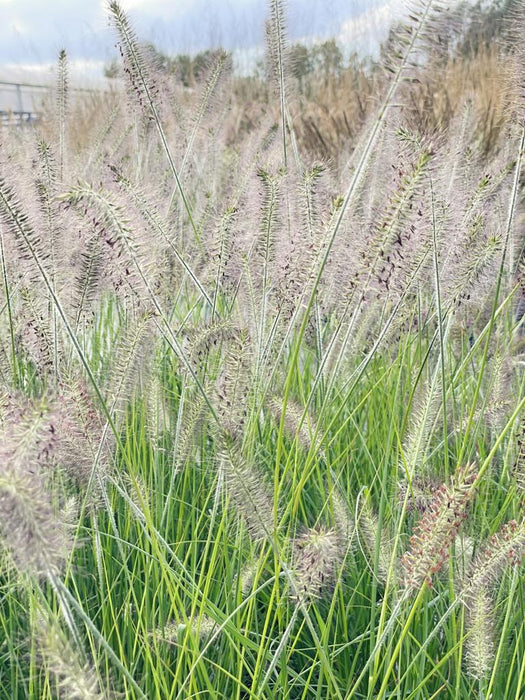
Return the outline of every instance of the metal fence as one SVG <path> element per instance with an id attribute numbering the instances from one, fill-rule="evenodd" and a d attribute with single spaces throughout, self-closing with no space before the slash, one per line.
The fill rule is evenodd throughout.
<path id="1" fill-rule="evenodd" d="M 21 126 L 36 123 L 41 117 L 43 100 L 51 94 L 54 86 L 41 84 L 0 81 L 0 126 Z M 69 89 L 73 94 L 102 92 L 101 90 L 88 88 L 69 87 Z"/>
<path id="2" fill-rule="evenodd" d="M 0 81 L 0 123 L 3 125 L 20 125 L 33 123 L 39 119 L 42 101 L 50 91 L 50 86 L 38 84 Z"/>

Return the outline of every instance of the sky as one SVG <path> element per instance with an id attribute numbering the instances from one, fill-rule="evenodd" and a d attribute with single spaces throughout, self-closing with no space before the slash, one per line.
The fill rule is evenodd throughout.
<path id="1" fill-rule="evenodd" d="M 66 48 L 73 80 L 93 80 L 101 76 L 103 67 L 116 55 L 115 36 L 109 25 L 106 0 L 0 0 L 0 81 L 11 80 L 43 83 L 51 80 L 59 49 Z M 121 4 L 127 12 L 140 39 L 151 41 L 168 54 L 193 53 L 206 48 L 221 46 L 232 51 L 241 71 L 264 44 L 264 28 L 268 5 L 267 0 L 121 0 Z M 286 0 L 289 39 L 310 42 L 334 36 L 350 51 L 354 49 L 362 53 L 373 53 L 384 36 L 392 19 L 401 16 L 405 0 Z"/>

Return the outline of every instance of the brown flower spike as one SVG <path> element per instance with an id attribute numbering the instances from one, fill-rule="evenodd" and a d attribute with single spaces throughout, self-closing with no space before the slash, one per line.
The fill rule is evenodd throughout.
<path id="1" fill-rule="evenodd" d="M 443 566 L 449 555 L 449 548 L 453 543 L 460 526 L 466 517 L 468 507 L 474 496 L 474 485 L 477 476 L 474 463 L 463 468 L 459 468 L 450 486 L 442 485 L 438 490 L 431 504 L 423 515 L 410 540 L 410 548 L 401 559 L 405 572 L 405 589 L 418 590 L 425 582 L 431 587 L 432 578 Z"/>

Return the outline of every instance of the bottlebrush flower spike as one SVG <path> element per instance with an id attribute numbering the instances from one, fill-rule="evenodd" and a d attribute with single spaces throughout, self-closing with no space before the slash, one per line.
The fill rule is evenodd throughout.
<path id="1" fill-rule="evenodd" d="M 222 434 L 221 439 L 221 468 L 228 497 L 245 523 L 252 538 L 256 540 L 272 538 L 274 527 L 274 506 L 273 493 L 262 472 L 255 464 L 244 459 L 241 453 L 241 448 L 238 442 L 233 439 L 227 434 Z"/>
<path id="2" fill-rule="evenodd" d="M 39 655 L 44 666 L 50 671 L 57 681 L 60 691 L 60 697 L 67 698 L 71 700 L 107 700 L 110 696 L 101 690 L 102 683 L 94 666 L 84 660 L 79 652 L 67 637 L 54 616 L 42 612 L 34 626 L 34 635 Z"/>
<path id="3" fill-rule="evenodd" d="M 438 479 L 430 475 L 426 476 L 421 476 L 415 475 L 409 485 L 405 479 L 398 484 L 398 504 L 402 507 L 406 500 L 406 508 L 407 512 L 417 512 L 422 515 L 428 507 L 432 505 L 436 491 L 440 485 Z"/>
<path id="4" fill-rule="evenodd" d="M 2 465 L 0 472 L 0 535 L 8 548 L 18 569 L 37 574 L 47 574 L 60 569 L 68 554 L 71 544 L 62 520 L 57 517 L 56 510 L 45 487 L 45 482 L 42 474 L 32 473 L 21 465 L 12 462 Z"/>
<path id="5" fill-rule="evenodd" d="M 494 653 L 492 629 L 493 607 L 491 592 L 508 563 L 518 565 L 521 561 L 525 552 L 525 520 L 519 524 L 514 520 L 505 524 L 489 541 L 482 551 L 475 557 L 464 578 L 461 596 L 467 612 L 466 619 L 467 642 L 466 665 L 467 671 L 473 678 L 480 679 L 486 676 L 492 667 Z"/>
<path id="6" fill-rule="evenodd" d="M 89 488 L 89 505 L 95 507 L 101 506 L 102 486 L 110 471 L 114 446 L 114 436 L 109 432 L 104 436 L 104 424 L 103 417 L 89 389 L 81 375 L 64 372 L 59 385 L 57 421 L 58 444 L 54 454 L 55 462 L 81 487 L 83 498 Z"/>
<path id="7" fill-rule="evenodd" d="M 442 485 L 437 492 L 433 502 L 423 515 L 410 540 L 410 548 L 402 558 L 402 564 L 405 570 L 405 590 L 417 590 L 426 582 L 431 585 L 432 578 L 443 566 L 449 555 L 449 549 L 455 538 L 461 524 L 467 516 L 467 509 L 474 496 L 474 484 L 477 476 L 474 463 L 457 470 L 450 486 Z"/>
<path id="8" fill-rule="evenodd" d="M 466 603 L 467 610 L 466 627 L 468 634 L 466 641 L 466 667 L 469 675 L 478 680 L 484 679 L 492 667 L 494 650 L 493 635 L 493 602 L 487 589 L 482 586 L 474 591 Z"/>
<path id="9" fill-rule="evenodd" d="M 512 467 L 512 475 L 516 483 L 517 488 L 523 492 L 525 489 L 525 416 L 523 416 L 521 420 L 516 438 L 516 454 L 513 466 Z"/>
<path id="10" fill-rule="evenodd" d="M 241 329 L 236 336 L 230 342 L 227 352 L 223 371 L 217 381 L 216 398 L 216 409 L 221 421 L 222 429 L 235 439 L 241 438 L 248 413 L 251 389 L 252 357 L 252 350 L 251 339 L 246 329 Z"/>
<path id="11" fill-rule="evenodd" d="M 512 565 L 519 565 L 525 553 L 525 519 L 518 523 L 513 519 L 507 523 L 496 533 L 492 536 L 484 549 L 474 559 L 465 579 L 463 587 L 464 594 L 468 596 L 479 587 L 492 585 L 496 582 L 508 563 Z"/>
<path id="12" fill-rule="evenodd" d="M 56 443 L 55 411 L 45 400 L 25 401 L 21 399 L 17 402 L 12 399 L 0 433 L 0 536 L 11 553 L 13 560 L 18 568 L 31 573 L 44 574 L 60 569 L 72 546 L 62 519 L 58 515 L 58 505 L 47 488 L 44 467 Z"/>
<path id="13" fill-rule="evenodd" d="M 335 527 L 340 545 L 345 552 L 353 545 L 356 533 L 356 525 L 354 520 L 350 513 L 345 497 L 340 489 L 336 487 L 332 494 L 333 514 Z"/>
<path id="14" fill-rule="evenodd" d="M 296 590 L 293 595 L 294 600 L 306 600 L 317 597 L 333 587 L 337 573 L 337 569 L 343 558 L 338 532 L 320 527 L 308 529 L 293 540 L 293 552 L 292 556 Z"/>
<path id="15" fill-rule="evenodd" d="M 315 443 L 312 438 L 317 435 L 317 427 L 315 422 L 311 416 L 305 416 L 305 409 L 298 403 L 292 400 L 288 400 L 285 411 L 283 430 L 288 434 L 291 439 L 297 439 L 298 443 L 308 452 L 314 447 L 315 452 L 321 452 L 318 436 Z M 267 405 L 275 421 L 279 424 L 281 420 L 284 402 L 279 396 L 270 396 L 267 401 Z"/>
<path id="16" fill-rule="evenodd" d="M 150 635 L 155 637 L 159 640 L 171 644 L 180 645 L 189 627 L 192 636 L 197 640 L 203 642 L 207 641 L 210 636 L 218 630 L 218 626 L 216 622 L 207 615 L 203 614 L 189 617 L 187 622 L 168 621 L 163 627 L 158 628 Z"/>
<path id="17" fill-rule="evenodd" d="M 370 564 L 371 569 L 373 569 L 376 556 L 376 548 L 378 548 L 378 559 L 375 573 L 379 581 L 382 585 L 386 585 L 391 575 L 394 581 L 397 580 L 397 572 L 394 566 L 391 572 L 391 563 L 394 559 L 394 555 L 391 544 L 389 534 L 385 528 L 379 528 L 378 518 L 372 508 L 368 499 L 364 498 L 360 508 L 356 525 L 356 529 L 360 546 L 366 559 Z"/>

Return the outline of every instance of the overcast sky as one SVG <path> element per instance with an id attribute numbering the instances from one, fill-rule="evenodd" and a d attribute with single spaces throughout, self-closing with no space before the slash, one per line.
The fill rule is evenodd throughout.
<path id="1" fill-rule="evenodd" d="M 0 0 L 0 80 L 45 79 L 55 62 L 59 49 L 66 48 L 71 66 L 78 75 L 93 76 L 101 73 L 103 65 L 115 55 L 115 36 L 109 26 L 106 0 Z M 152 41 L 164 51 L 172 54 L 198 51 L 208 47 L 222 46 L 235 51 L 238 60 L 249 57 L 252 50 L 264 43 L 264 27 L 268 4 L 266 0 L 122 0 L 121 4 L 127 11 L 140 38 Z M 335 35 L 341 42 L 362 52 L 373 51 L 379 40 L 384 36 L 391 19 L 402 14 L 404 0 L 286 0 L 289 36 L 293 40 L 314 40 Z"/>

